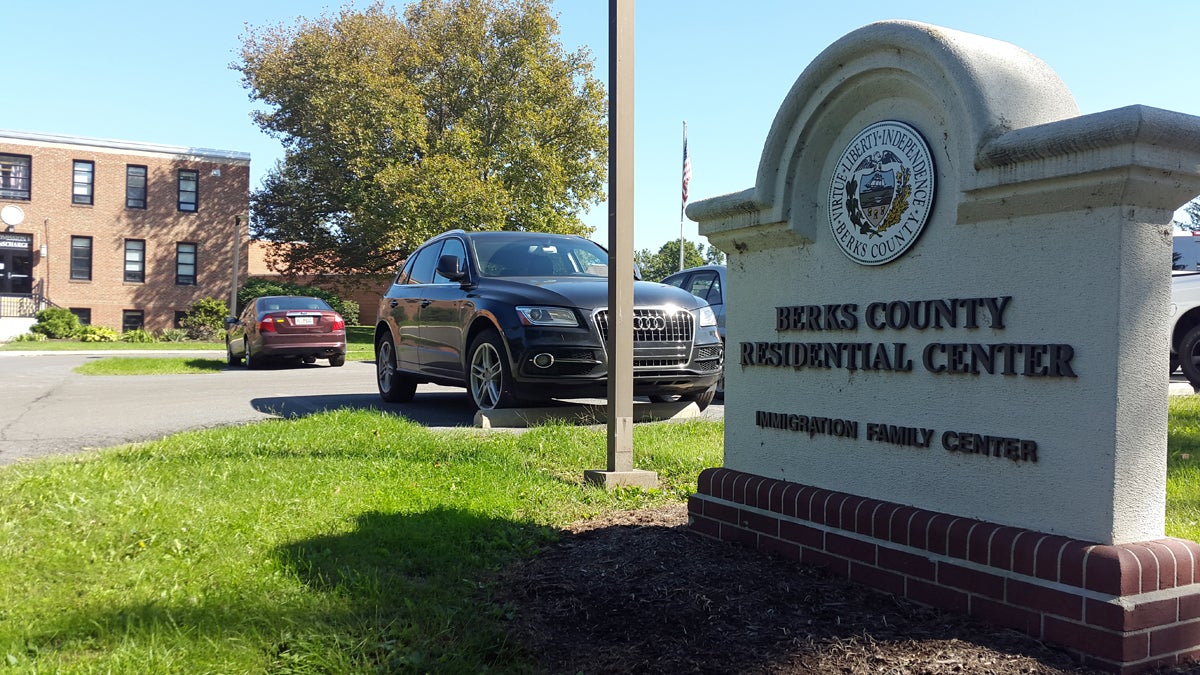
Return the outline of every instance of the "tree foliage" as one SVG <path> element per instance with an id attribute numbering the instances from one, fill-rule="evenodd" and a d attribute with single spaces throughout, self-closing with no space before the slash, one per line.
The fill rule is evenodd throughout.
<path id="1" fill-rule="evenodd" d="M 336 16 L 247 31 L 237 68 L 252 98 L 264 106 L 253 117 L 262 130 L 282 140 L 285 153 L 252 197 L 251 235 L 274 241 L 302 242 L 286 249 L 283 271 L 298 274 L 338 271 L 372 272 L 390 268 L 429 236 L 451 228 L 474 230 L 511 229 L 590 234 L 579 216 L 603 198 L 607 162 L 606 97 L 602 83 L 593 76 L 591 56 L 587 49 L 566 53 L 557 38 L 559 28 L 546 0 L 419 0 L 399 14 L 379 1 L 361 12 L 348 5 Z"/>
<path id="2" fill-rule="evenodd" d="M 680 271 L 679 262 L 680 241 L 672 240 L 665 243 L 657 253 L 652 253 L 649 248 L 635 252 L 634 259 L 640 269 L 643 280 L 660 281 L 671 274 Z M 725 254 L 715 247 L 684 240 L 684 269 L 707 264 L 724 264 Z"/>

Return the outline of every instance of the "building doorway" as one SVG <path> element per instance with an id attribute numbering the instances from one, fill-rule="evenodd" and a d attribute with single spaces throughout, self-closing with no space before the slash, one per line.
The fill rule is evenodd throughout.
<path id="1" fill-rule="evenodd" d="M 0 294 L 28 295 L 32 293 L 32 254 L 28 253 L 7 251 L 0 249 Z"/>
<path id="2" fill-rule="evenodd" d="M 33 235 L 2 232 L 0 236 L 0 295 L 31 295 L 33 276 L 32 274 Z"/>

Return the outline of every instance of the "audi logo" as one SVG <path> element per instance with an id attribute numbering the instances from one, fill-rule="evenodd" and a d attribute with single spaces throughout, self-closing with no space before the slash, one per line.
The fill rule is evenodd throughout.
<path id="1" fill-rule="evenodd" d="M 666 321 L 664 317 L 660 316 L 638 316 L 633 318 L 633 326 L 634 330 L 662 330 L 666 328 Z"/>

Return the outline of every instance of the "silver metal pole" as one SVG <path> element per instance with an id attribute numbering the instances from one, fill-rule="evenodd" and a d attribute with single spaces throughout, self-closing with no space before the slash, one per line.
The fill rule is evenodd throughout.
<path id="1" fill-rule="evenodd" d="M 632 435 L 633 293 L 634 113 L 634 0 L 610 0 L 609 68 L 610 72 L 609 115 L 609 247 L 610 261 L 608 299 L 609 308 L 608 447 L 608 471 L 627 472 L 632 470 Z"/>

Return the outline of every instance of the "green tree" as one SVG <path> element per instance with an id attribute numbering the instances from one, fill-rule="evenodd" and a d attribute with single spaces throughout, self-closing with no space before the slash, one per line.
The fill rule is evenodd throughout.
<path id="1" fill-rule="evenodd" d="M 247 31 L 237 64 L 252 98 L 264 106 L 253 118 L 264 131 L 282 140 L 285 154 L 252 197 L 251 233 L 258 238 L 299 243 L 285 252 L 282 271 L 298 275 L 331 271 L 369 273 L 391 268 L 429 236 L 451 228 L 478 230 L 528 230 L 590 234 L 580 215 L 603 199 L 607 163 L 606 94 L 586 49 L 566 53 L 558 39 L 558 26 L 546 0 L 417 0 L 400 15 L 379 1 L 361 12 L 348 5 L 336 16 Z"/>
<path id="2" fill-rule="evenodd" d="M 678 240 L 672 240 L 665 243 L 656 254 L 647 249 L 643 249 L 634 253 L 634 261 L 639 267 L 644 280 L 658 281 L 680 270 L 679 263 L 680 244 Z M 707 264 L 724 264 L 725 255 L 717 248 L 684 240 L 684 269 Z"/>

